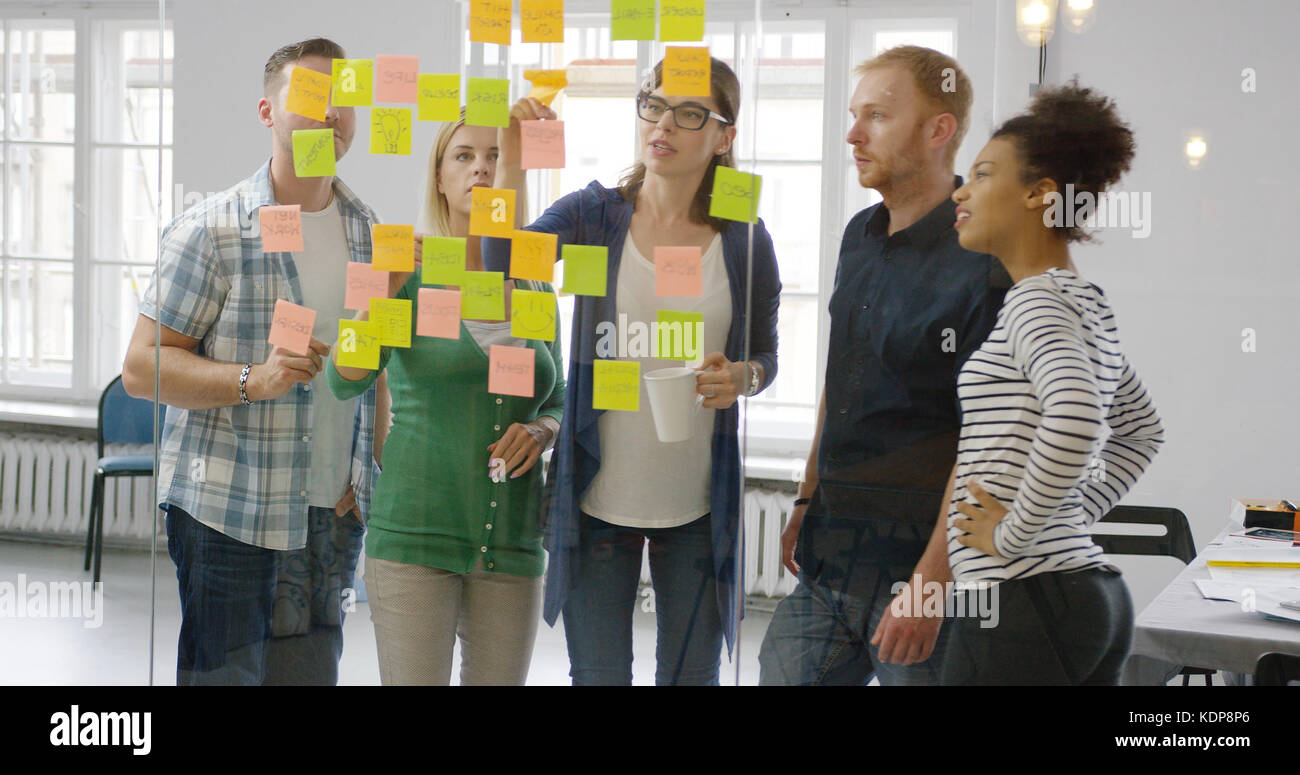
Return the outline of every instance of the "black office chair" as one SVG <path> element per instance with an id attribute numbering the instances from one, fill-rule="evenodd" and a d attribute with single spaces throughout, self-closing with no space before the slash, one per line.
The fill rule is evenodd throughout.
<path id="1" fill-rule="evenodd" d="M 1270 652 L 1261 656 L 1257 662 L 1254 677 L 1254 684 L 1258 686 L 1286 686 L 1292 683 L 1300 683 L 1300 655 L 1296 655 L 1274 652 Z"/>
<path id="2" fill-rule="evenodd" d="M 94 477 L 87 534 L 84 570 L 90 570 L 93 555 L 93 580 L 97 583 L 100 579 L 104 514 L 105 482 L 107 477 L 136 477 L 153 475 L 153 455 L 123 455 L 104 457 L 105 444 L 148 444 L 154 441 L 153 428 L 154 409 L 151 400 L 133 398 L 126 393 L 119 374 L 104 390 L 99 401 L 97 428 L 97 467 Z"/>
<path id="3" fill-rule="evenodd" d="M 1102 518 L 1101 523 L 1157 525 L 1165 529 L 1164 535 L 1120 535 L 1093 533 L 1094 542 L 1106 553 L 1116 555 L 1168 556 L 1179 560 L 1186 566 L 1196 557 L 1194 542 L 1186 516 L 1179 510 L 1175 508 L 1128 506 L 1118 506 Z M 1210 686 L 1215 670 L 1185 665 L 1180 671 L 1184 686 L 1190 685 L 1190 678 L 1195 675 L 1203 676 L 1205 686 Z"/>

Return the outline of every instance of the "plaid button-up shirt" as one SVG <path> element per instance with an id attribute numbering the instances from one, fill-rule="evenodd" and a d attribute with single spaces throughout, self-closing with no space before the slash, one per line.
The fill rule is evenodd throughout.
<path id="1" fill-rule="evenodd" d="M 312 450 L 313 394 L 310 385 L 296 384 L 282 398 L 208 410 L 168 409 L 161 442 L 158 478 L 160 506 L 175 505 L 206 525 L 236 540 L 269 549 L 290 550 L 305 547 L 308 527 L 308 484 Z M 200 340 L 197 354 L 221 362 L 262 364 L 273 350 L 268 340 L 276 299 L 303 304 L 298 272 L 291 252 L 262 253 L 258 208 L 275 204 L 268 161 L 252 177 L 182 213 L 162 231 L 161 271 L 153 277 L 139 312 L 182 334 Z M 375 388 L 363 394 L 354 423 L 351 475 L 359 516 L 367 520 L 372 488 L 377 469 L 373 459 Z M 352 262 L 371 262 L 371 226 L 378 218 L 337 177 L 333 182 Z"/>

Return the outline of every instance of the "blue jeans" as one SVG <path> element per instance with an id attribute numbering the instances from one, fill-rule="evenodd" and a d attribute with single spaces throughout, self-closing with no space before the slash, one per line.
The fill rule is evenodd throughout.
<path id="1" fill-rule="evenodd" d="M 630 685 L 632 680 L 632 633 L 644 545 L 649 540 L 649 561 L 654 595 L 645 607 L 657 613 L 656 683 L 660 685 L 718 685 L 723 634 L 717 601 L 709 514 L 676 528 L 650 529 L 620 527 L 582 513 L 577 581 L 562 610 L 574 685 Z"/>
<path id="2" fill-rule="evenodd" d="M 835 591 L 802 575 L 796 589 L 778 604 L 760 649 L 760 685 L 864 685 L 877 675 L 882 685 L 938 685 L 940 662 L 946 648 L 948 624 L 942 626 L 934 649 L 929 660 L 908 666 L 879 662 L 877 647 L 868 644 L 893 597 L 891 591 L 894 583 L 909 578 L 912 566 L 902 568 L 876 567 L 857 571 L 873 573 L 875 579 L 866 598 Z"/>

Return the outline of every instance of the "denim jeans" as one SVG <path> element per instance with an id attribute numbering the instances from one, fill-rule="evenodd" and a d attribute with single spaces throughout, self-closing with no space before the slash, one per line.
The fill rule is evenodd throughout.
<path id="1" fill-rule="evenodd" d="M 723 634 L 717 603 L 709 514 L 676 528 L 646 529 L 616 526 L 584 514 L 581 519 L 578 579 L 562 610 L 574 685 L 630 685 L 632 680 L 632 637 L 634 609 L 640 603 L 657 613 L 656 683 L 660 685 L 718 685 Z M 649 562 L 654 596 L 648 601 L 638 601 L 638 587 L 645 541 L 649 541 Z"/>

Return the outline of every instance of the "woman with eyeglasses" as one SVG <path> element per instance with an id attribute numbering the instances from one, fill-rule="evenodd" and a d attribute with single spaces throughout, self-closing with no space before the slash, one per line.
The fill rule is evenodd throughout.
<path id="1" fill-rule="evenodd" d="M 775 378 L 779 279 L 771 240 L 761 221 L 752 225 L 711 218 L 708 213 L 716 167 L 731 165 L 740 87 L 733 70 L 719 59 L 711 59 L 711 95 L 699 97 L 665 96 L 661 61 L 636 97 L 640 158 L 614 189 L 595 182 L 558 200 L 527 229 L 557 235 L 559 243 L 607 247 L 606 295 L 576 297 L 564 420 L 546 488 L 550 503 L 546 542 L 549 553 L 544 616 L 552 626 L 562 612 L 574 684 L 631 684 L 633 613 L 638 606 L 657 615 L 656 684 L 718 684 L 722 642 L 733 643 L 738 594 L 737 557 L 741 499 L 737 396 L 760 393 Z M 618 336 L 617 331 L 651 330 L 661 310 L 695 313 L 703 317 L 696 391 L 702 402 L 690 440 L 670 443 L 659 442 L 644 385 L 639 378 L 638 411 L 593 409 L 595 362 L 610 360 L 639 363 L 640 374 L 684 363 L 655 356 L 641 335 Z M 519 120 L 554 119 L 552 110 L 526 98 L 512 108 L 510 127 L 502 130 L 495 187 L 523 191 Z M 699 296 L 656 296 L 656 248 L 699 248 Z M 509 266 L 510 241 L 484 238 L 484 265 L 503 271 Z M 653 590 L 638 596 L 643 551 L 647 542 Z M 746 317 L 746 295 L 752 286 L 752 309 Z"/>

